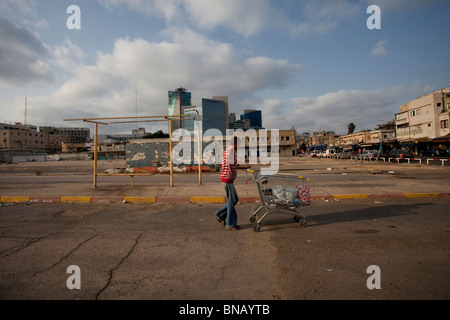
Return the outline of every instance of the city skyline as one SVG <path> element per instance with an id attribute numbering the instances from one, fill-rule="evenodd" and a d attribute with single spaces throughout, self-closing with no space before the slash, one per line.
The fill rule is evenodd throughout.
<path id="1" fill-rule="evenodd" d="M 345 135 L 349 122 L 356 123 L 356 131 L 375 128 L 377 124 L 393 120 L 401 105 L 417 97 L 450 85 L 447 68 L 449 45 L 444 39 L 450 26 L 450 4 L 446 1 L 367 0 L 303 1 L 288 0 L 204 1 L 200 0 L 178 1 L 138 1 L 116 0 L 77 1 L 79 17 L 71 1 L 17 1 L 5 0 L 0 3 L 0 107 L 3 117 L 0 122 L 25 122 L 39 126 L 82 126 L 90 124 L 63 122 L 67 118 L 167 115 L 167 92 L 181 86 L 192 93 L 192 105 L 201 105 L 201 98 L 229 96 L 229 113 L 242 114 L 245 109 L 262 110 L 263 126 L 268 129 L 284 129 L 295 127 L 299 132 L 332 131 Z M 380 29 L 370 29 L 366 26 L 372 14 L 366 11 L 372 4 L 380 7 Z M 102 127 L 100 133 L 108 134 L 131 131 L 136 125 Z M 168 130 L 164 124 L 148 124 L 147 131 Z"/>

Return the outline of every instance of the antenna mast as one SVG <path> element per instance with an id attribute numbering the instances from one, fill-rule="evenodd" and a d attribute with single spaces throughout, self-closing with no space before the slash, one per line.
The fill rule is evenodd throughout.
<path id="1" fill-rule="evenodd" d="M 28 124 L 27 123 L 27 95 L 25 95 L 25 104 L 24 119 L 24 125 Z"/>
<path id="2" fill-rule="evenodd" d="M 135 96 L 135 100 L 136 116 L 136 120 L 137 120 L 138 106 L 137 101 L 137 97 L 138 93 L 137 90 L 137 86 L 136 88 Z M 137 135 L 138 126 L 137 121 L 136 123 L 136 133 Z"/>

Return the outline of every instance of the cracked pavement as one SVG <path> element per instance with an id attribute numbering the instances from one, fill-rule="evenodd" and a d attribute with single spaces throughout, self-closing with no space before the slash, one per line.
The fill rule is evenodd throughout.
<path id="1" fill-rule="evenodd" d="M 262 225 L 262 232 L 255 233 L 249 219 L 256 204 L 240 204 L 237 208 L 241 231 L 227 231 L 215 220 L 214 213 L 222 204 L 107 204 L 53 203 L 19 204 L 0 208 L 0 299 L 65 299 L 69 300 L 140 299 L 176 300 L 183 299 L 241 299 L 268 300 L 291 299 L 449 299 L 450 218 L 447 214 L 450 199 L 410 199 L 406 200 L 388 200 L 318 201 L 303 210 L 309 221 L 305 229 L 286 215 L 271 215 Z M 366 267 L 379 264 L 382 274 L 382 290 L 368 290 Z M 81 289 L 68 290 L 66 282 L 71 275 L 66 272 L 70 265 L 78 265 L 81 272 Z"/>

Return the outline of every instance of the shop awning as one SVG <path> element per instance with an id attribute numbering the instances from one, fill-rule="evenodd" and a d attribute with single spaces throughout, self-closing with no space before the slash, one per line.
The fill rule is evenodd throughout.
<path id="1" fill-rule="evenodd" d="M 319 150 L 326 149 L 326 146 L 324 145 L 312 145 L 314 146 L 310 146 L 309 149 L 310 150 Z"/>
<path id="2" fill-rule="evenodd" d="M 434 138 L 434 139 L 431 140 L 434 142 L 443 143 L 450 142 L 450 134 L 448 134 L 443 136 L 442 136 Z"/>

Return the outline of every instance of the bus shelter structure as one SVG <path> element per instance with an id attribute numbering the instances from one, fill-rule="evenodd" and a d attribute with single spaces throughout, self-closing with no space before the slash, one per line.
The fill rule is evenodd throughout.
<path id="1" fill-rule="evenodd" d="M 132 177 L 132 186 L 134 186 L 134 176 L 143 175 L 153 175 L 153 173 L 133 173 L 113 174 L 99 173 L 97 172 L 98 148 L 98 127 L 99 125 L 121 124 L 143 122 L 156 122 L 167 121 L 169 124 L 169 137 L 170 181 L 170 187 L 173 187 L 173 160 L 172 151 L 173 147 L 172 138 L 172 125 L 173 121 L 188 120 L 196 120 L 193 118 L 187 118 L 188 115 L 168 115 L 164 116 L 150 116 L 128 117 L 91 118 L 73 119 L 64 119 L 64 121 L 82 121 L 95 124 L 94 149 L 93 180 L 93 188 L 97 188 L 97 176 L 111 176 L 126 175 Z M 199 177 L 199 184 L 202 184 L 201 171 L 201 151 L 200 153 L 201 144 L 199 140 L 199 159 L 198 163 Z M 200 134 L 198 134 L 198 139 L 200 139 Z"/>

